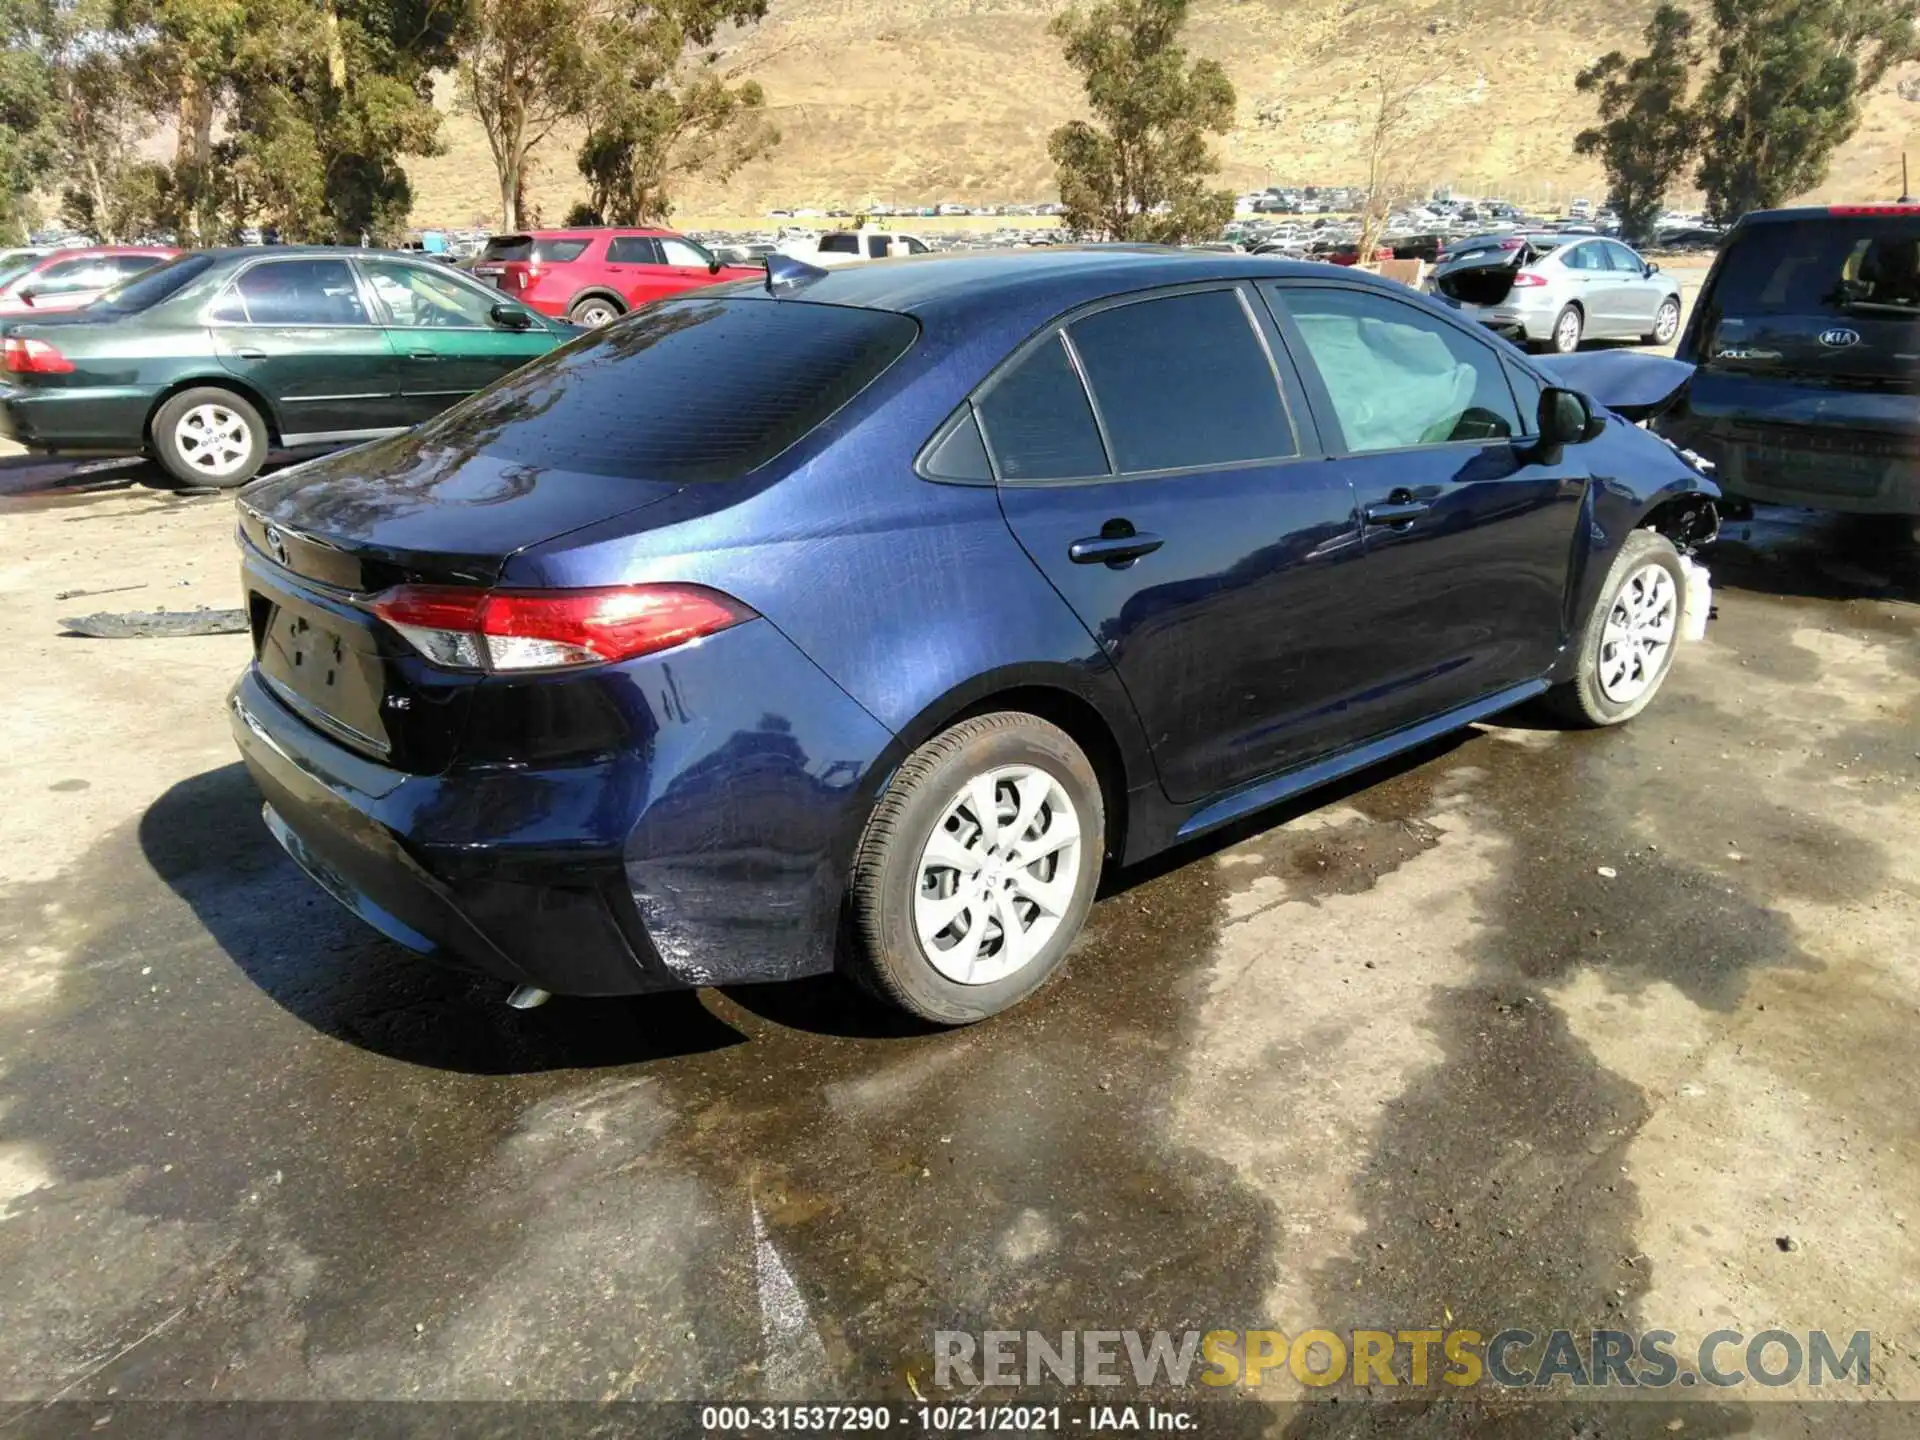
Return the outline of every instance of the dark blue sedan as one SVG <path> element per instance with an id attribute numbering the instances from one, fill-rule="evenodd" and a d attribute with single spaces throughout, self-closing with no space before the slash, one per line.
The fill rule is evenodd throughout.
<path id="1" fill-rule="evenodd" d="M 1216 253 L 1105 248 L 912 259 L 824 273 L 778 258 L 767 280 L 658 303 L 577 341 L 404 436 L 285 471 L 242 492 L 240 531 L 256 658 L 232 694 L 234 731 L 282 843 L 328 891 L 403 945 L 445 953 L 515 985 L 519 1002 L 844 972 L 921 1017 L 960 1024 L 1001 1011 L 1043 984 L 1075 941 L 1105 864 L 1130 863 L 1452 729 L 1542 695 L 1576 723 L 1615 724 L 1644 708 L 1706 613 L 1706 575 L 1683 555 L 1714 528 L 1713 485 L 1683 454 L 1433 302 L 1362 274 Z"/>

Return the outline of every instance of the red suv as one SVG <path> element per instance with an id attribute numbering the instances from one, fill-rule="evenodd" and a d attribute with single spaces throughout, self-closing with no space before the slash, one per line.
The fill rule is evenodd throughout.
<path id="1" fill-rule="evenodd" d="M 668 230 L 586 228 L 536 231 L 492 237 L 471 272 L 539 312 L 588 327 L 604 324 L 638 305 L 697 288 L 730 281 L 765 278 L 761 268 L 726 266 L 691 239 Z"/>

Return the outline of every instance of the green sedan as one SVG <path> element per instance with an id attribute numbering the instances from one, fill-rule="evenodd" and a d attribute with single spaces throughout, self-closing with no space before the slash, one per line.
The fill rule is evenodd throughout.
<path id="1" fill-rule="evenodd" d="M 377 438 L 419 423 L 579 333 L 434 260 L 369 250 L 306 247 L 246 248 L 195 252 L 142 274 L 79 311 L 0 323 L 0 432 L 34 451 L 68 454 L 147 454 L 182 482 L 226 488 L 244 484 L 273 451 L 311 451 Z"/>

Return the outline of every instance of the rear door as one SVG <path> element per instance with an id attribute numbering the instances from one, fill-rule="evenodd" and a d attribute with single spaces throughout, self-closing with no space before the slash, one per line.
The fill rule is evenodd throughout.
<path id="1" fill-rule="evenodd" d="M 1620 300 L 1613 270 L 1606 256 L 1603 242 L 1590 241 L 1561 248 L 1556 255 L 1564 280 L 1565 300 L 1579 304 L 1584 316 L 1583 335 L 1588 338 L 1613 337 L 1621 332 L 1617 315 Z"/>
<path id="2" fill-rule="evenodd" d="M 384 330 L 370 310 L 351 263 L 338 256 L 301 256 L 253 262 L 216 298 L 207 313 L 215 351 L 225 368 L 265 396 L 276 411 L 283 443 L 291 445 L 362 437 L 409 423 L 400 397 L 399 370 Z"/>
<path id="3" fill-rule="evenodd" d="M 1114 664 L 1144 723 L 1164 788 L 1178 802 L 1199 800 L 1299 762 L 1335 744 L 1352 686 L 1348 655 L 1360 637 L 1352 622 L 1349 572 L 1360 553 L 1352 489 L 1345 475 L 1323 461 L 1299 383 L 1277 333 L 1249 288 L 1229 283 L 1132 297 L 1085 313 L 1031 341 L 980 393 L 976 407 L 998 479 L 1004 513 L 1017 538 Z"/>
<path id="4" fill-rule="evenodd" d="M 554 337 L 544 326 L 516 331 L 493 323 L 490 311 L 500 300 L 437 265 L 371 258 L 357 261 L 382 312 L 386 337 L 398 369 L 400 409 L 407 423 L 417 423 L 552 348 Z"/>
<path id="5" fill-rule="evenodd" d="M 1512 352 L 1427 308 L 1372 289 L 1291 281 L 1261 287 L 1285 316 L 1336 472 L 1353 485 L 1364 527 L 1365 561 L 1343 592 L 1356 641 L 1344 656 L 1360 701 L 1352 738 L 1390 731 L 1544 676 L 1567 637 L 1566 600 L 1575 529 L 1588 476 L 1575 446 L 1553 465 L 1539 463 L 1531 443 L 1540 383 Z M 1512 379 L 1527 389 L 1517 400 Z"/>
<path id="6" fill-rule="evenodd" d="M 663 283 L 662 260 L 657 241 L 650 236 L 618 235 L 608 239 L 605 266 L 606 278 L 621 294 L 630 308 L 661 298 L 669 290 Z"/>

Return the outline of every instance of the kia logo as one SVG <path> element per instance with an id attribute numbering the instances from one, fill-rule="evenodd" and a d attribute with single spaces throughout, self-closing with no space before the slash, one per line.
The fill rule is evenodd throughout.
<path id="1" fill-rule="evenodd" d="M 1846 328 L 1834 328 L 1823 331 L 1818 337 L 1821 344 L 1833 348 L 1845 348 L 1858 343 L 1861 337 L 1856 331 Z"/>

